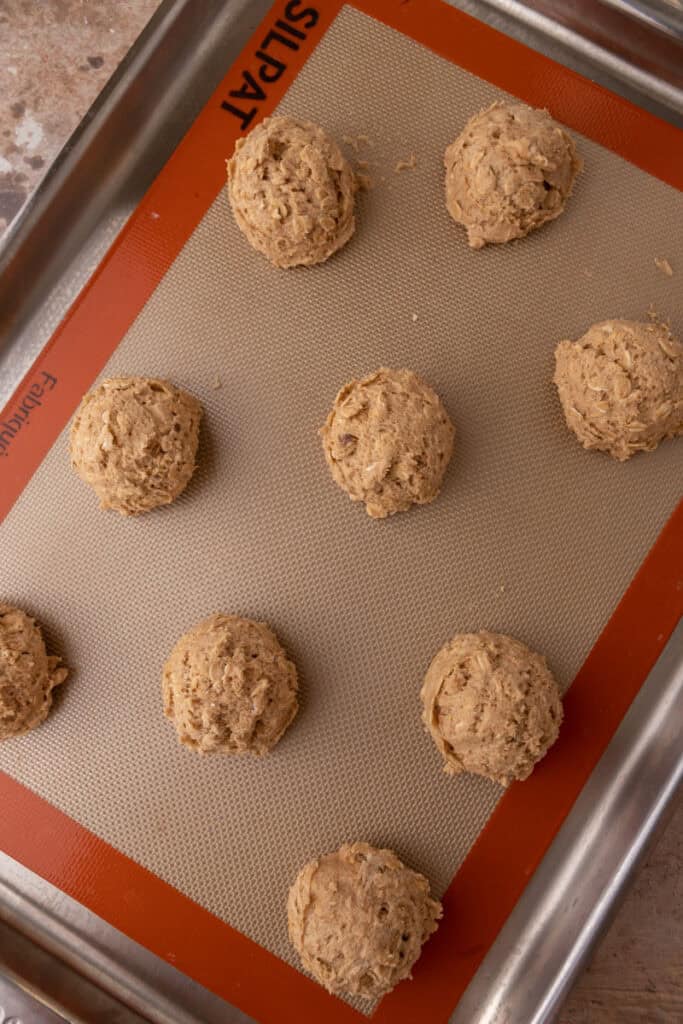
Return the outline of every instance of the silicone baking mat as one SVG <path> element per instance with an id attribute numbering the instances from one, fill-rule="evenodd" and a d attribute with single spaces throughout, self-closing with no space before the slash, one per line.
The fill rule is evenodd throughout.
<path id="1" fill-rule="evenodd" d="M 162 173 L 118 243 L 2 417 L 8 422 L 30 393 L 30 429 L 16 430 L 3 458 L 2 594 L 36 614 L 73 671 L 46 726 L 0 748 L 1 847 L 174 964 L 261 1020 L 274 1022 L 296 1000 L 299 1020 L 355 1021 L 372 1009 L 333 998 L 300 973 L 286 936 L 285 894 L 300 865 L 316 854 L 357 838 L 392 847 L 445 897 L 446 917 L 408 984 L 403 984 L 373 1011 L 384 1022 L 445 1019 L 486 951 L 672 629 L 680 610 L 680 517 L 664 528 L 680 494 L 683 446 L 670 442 L 624 466 L 582 450 L 565 428 L 551 382 L 554 344 L 609 316 L 645 318 L 649 304 L 683 328 L 681 284 L 656 268 L 656 256 L 683 273 L 683 214 L 671 152 L 680 139 L 672 128 L 444 5 L 360 4 L 279 4 Z M 568 695 L 561 740 L 528 781 L 507 791 L 477 776 L 446 777 L 419 717 L 418 687 L 432 655 L 454 632 L 485 627 L 512 633 L 545 653 Z M 322 267 L 275 271 L 247 245 L 229 216 L 223 162 L 245 124 L 275 109 L 322 123 L 374 183 L 359 199 L 357 234 L 346 248 Z M 301 670 L 303 710 L 274 752 L 264 760 L 201 758 L 181 748 L 161 712 L 160 667 L 179 634 L 215 609 L 267 619 Z M 502 87 L 549 108 L 574 130 L 587 167 L 563 218 L 520 243 L 472 252 L 444 210 L 442 152 L 471 114 L 504 94 Z M 414 368 L 437 388 L 457 426 L 456 450 L 442 494 L 434 504 L 384 522 L 370 521 L 330 480 L 316 433 L 340 385 L 383 364 Z M 206 411 L 197 474 L 175 505 L 135 520 L 98 512 L 93 495 L 69 469 L 66 421 L 98 372 L 165 376 L 198 395 Z M 264 57 L 280 48 L 285 69 L 268 91 L 254 84 Z M 301 33 L 300 50 L 264 40 L 278 19 Z M 654 551 L 614 616 L 613 611 L 656 540 Z M 659 179 L 599 143 L 638 157 Z"/>

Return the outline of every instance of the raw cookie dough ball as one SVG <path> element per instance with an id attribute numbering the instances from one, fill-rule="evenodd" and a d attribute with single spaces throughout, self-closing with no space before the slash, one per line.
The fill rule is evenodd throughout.
<path id="1" fill-rule="evenodd" d="M 431 663 L 422 686 L 423 720 L 445 760 L 445 771 L 453 774 L 465 771 L 477 773 L 505 785 L 526 778 L 556 740 L 563 715 L 562 705 L 558 686 L 544 659 L 513 637 L 487 632 L 457 635 L 440 650 Z"/>
<path id="2" fill-rule="evenodd" d="M 623 462 L 639 450 L 652 450 L 665 438 L 683 434 L 683 344 L 673 337 L 667 327 L 658 323 L 643 323 L 621 320 L 608 320 L 594 325 L 577 341 L 564 340 L 555 348 L 556 368 L 554 378 L 567 424 L 585 448 L 604 451 Z"/>
<path id="3" fill-rule="evenodd" d="M 45 720 L 52 703 L 52 690 L 66 679 L 69 670 L 60 666 L 60 658 L 47 655 L 41 631 L 35 621 L 23 611 L 0 601 L 0 740 L 19 735 L 32 729 Z"/>
<path id="4" fill-rule="evenodd" d="M 112 509 L 127 515 L 142 513 L 175 500 L 185 488 L 194 472 L 202 405 L 193 397 L 165 380 L 136 377 L 105 379 L 95 390 L 84 397 L 72 423 L 70 444 L 71 464 L 80 477 L 95 490 L 102 509 Z"/>
<path id="5" fill-rule="evenodd" d="M 440 903 L 430 898 L 428 881 L 424 876 L 407 868 L 390 850 L 376 848 L 361 842 L 340 847 L 338 851 L 315 859 L 301 870 L 289 892 L 288 905 L 288 922 L 290 939 L 300 956 L 304 967 L 330 992 L 377 999 L 403 979 L 408 977 L 425 941 L 436 929 L 442 910 Z"/>
<path id="6" fill-rule="evenodd" d="M 380 369 L 361 380 L 353 380 L 340 390 L 321 433 L 325 455 L 334 480 L 355 501 L 363 501 L 370 516 L 380 518 L 409 509 L 411 505 L 429 503 L 437 497 L 453 448 L 455 430 L 439 397 L 421 378 L 409 370 Z"/>
<path id="7" fill-rule="evenodd" d="M 463 131 L 445 151 L 446 180 L 445 185 L 447 208 L 452 217 L 466 228 L 470 247 L 480 248 L 489 243 L 501 243 L 520 238 L 561 214 L 572 191 L 575 179 L 582 166 L 572 138 L 547 112 L 516 103 L 496 103 L 470 119 Z"/>
<path id="8" fill-rule="evenodd" d="M 334 141 L 318 126 L 309 122 L 288 117 L 265 118 L 245 137 L 237 141 L 234 154 L 227 164 L 229 199 L 237 224 L 253 247 L 264 255 L 277 267 L 317 264 L 326 260 L 349 240 L 355 229 L 354 209 L 355 179 L 352 169 Z"/>
<path id="9" fill-rule="evenodd" d="M 274 747 L 297 713 L 298 673 L 268 625 L 231 615 L 215 614 L 200 623 L 179 639 L 165 664 L 162 682 L 164 713 L 175 725 L 180 742 L 202 753 L 239 754 L 249 752 L 261 756 Z"/>

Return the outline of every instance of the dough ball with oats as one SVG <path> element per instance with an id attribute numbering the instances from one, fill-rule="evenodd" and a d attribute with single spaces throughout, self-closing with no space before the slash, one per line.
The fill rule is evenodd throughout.
<path id="1" fill-rule="evenodd" d="M 485 776 L 503 785 L 526 778 L 557 738 L 563 714 L 559 688 L 543 657 L 512 637 L 483 631 L 476 634 L 459 634 L 443 646 L 431 662 L 422 687 L 423 720 L 443 758 L 445 771 L 453 774 L 467 771 Z"/>
<path id="2" fill-rule="evenodd" d="M 200 623 L 180 638 L 165 664 L 162 682 L 164 713 L 175 725 L 180 742 L 201 753 L 252 754 L 263 755 L 274 747 L 297 713 L 298 678 L 294 664 L 289 660 L 275 635 L 267 625 L 232 615 L 215 614 Z"/>
<path id="3" fill-rule="evenodd" d="M 555 351 L 556 365 L 554 379 L 567 423 L 585 448 L 604 451 L 623 462 L 638 451 L 655 449 L 662 439 L 683 433 L 683 345 L 661 323 L 644 323 L 622 320 L 609 320 L 595 324 L 577 341 L 564 340 L 559 343 Z"/>
<path id="4" fill-rule="evenodd" d="M 303 867 L 290 890 L 288 901 L 288 922 L 290 938 L 305 967 L 329 992 L 378 999 L 410 974 L 425 941 L 436 928 L 442 912 L 441 904 L 430 897 L 428 881 L 424 876 L 407 868 L 390 850 L 375 848 L 365 843 L 359 842 L 343 846 L 336 852 L 319 857 Z"/>
<path id="5" fill-rule="evenodd" d="M 52 690 L 66 679 L 69 671 L 61 665 L 58 657 L 48 656 L 41 630 L 34 620 L 22 610 L 0 601 L 0 740 L 19 735 L 34 728 L 44 721 L 52 705 Z"/>
<path id="6" fill-rule="evenodd" d="M 321 431 L 325 456 L 335 482 L 355 501 L 364 501 L 369 516 L 381 518 L 409 509 L 412 505 L 429 503 L 437 497 L 453 450 L 455 430 L 439 397 L 426 382 L 410 370 L 381 368 L 361 380 L 353 380 L 342 388 Z"/>
<path id="7" fill-rule="evenodd" d="M 195 398 L 165 380 L 137 377 L 105 379 L 95 390 L 84 397 L 73 421 L 70 440 L 71 464 L 78 474 L 97 494 L 102 509 L 113 509 L 125 515 L 142 513 L 171 502 L 185 489 L 194 471 L 202 407 Z"/>
<path id="8" fill-rule="evenodd" d="M 282 116 L 264 119 L 246 137 L 237 141 L 234 154 L 227 164 L 229 201 L 237 224 L 252 246 L 279 268 L 316 264 L 326 260 L 349 240 L 355 229 L 354 204 L 356 181 L 352 169 L 335 142 L 320 127 L 307 121 Z"/>
<path id="9" fill-rule="evenodd" d="M 445 151 L 446 178 L 445 182 L 446 204 L 451 217 L 466 228 L 470 246 L 478 249 L 489 243 L 503 243 L 526 235 L 562 213 L 582 165 L 571 135 L 544 110 L 535 109 L 518 103 L 498 102 L 471 118 L 462 132 Z"/>

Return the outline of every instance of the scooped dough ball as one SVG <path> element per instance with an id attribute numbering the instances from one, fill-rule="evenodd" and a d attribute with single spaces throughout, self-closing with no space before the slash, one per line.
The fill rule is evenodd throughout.
<path id="1" fill-rule="evenodd" d="M 563 713 L 558 685 L 548 668 L 545 659 L 514 638 L 488 632 L 457 635 L 440 650 L 431 663 L 422 687 L 423 719 L 445 761 L 445 771 L 449 773 L 474 772 L 505 785 L 528 777 L 537 763 L 557 739 Z"/>
<path id="2" fill-rule="evenodd" d="M 440 903 L 430 898 L 428 881 L 424 876 L 405 867 L 393 852 L 360 842 L 342 846 L 338 851 L 313 860 L 301 870 L 289 892 L 288 905 L 289 936 L 305 967 L 329 992 L 373 999 L 381 997 L 403 979 L 408 977 L 425 941 L 435 929 L 443 911 Z"/>
<path id="3" fill-rule="evenodd" d="M 582 163 L 577 155 L 573 139 L 547 112 L 516 103 L 497 103 L 472 117 L 460 134 L 445 152 L 446 177 L 445 184 L 447 209 L 453 218 L 467 229 L 469 245 L 479 249 L 488 243 L 503 243 L 523 236 L 562 214 Z"/>
<path id="4" fill-rule="evenodd" d="M 412 505 L 429 503 L 437 497 L 453 450 L 455 430 L 440 399 L 428 384 L 410 370 L 381 368 L 361 380 L 353 380 L 340 390 L 321 433 L 325 455 L 334 480 L 355 501 L 364 501 L 369 516 L 381 518 L 409 509 Z"/>
<path id="5" fill-rule="evenodd" d="M 554 379 L 567 423 L 585 448 L 604 451 L 623 462 L 639 450 L 653 450 L 663 439 L 683 433 L 683 346 L 663 324 L 608 320 L 594 325 L 577 341 L 564 340 L 555 348 L 556 366 Z"/>
<path id="6" fill-rule="evenodd" d="M 83 480 L 93 488 L 103 509 L 112 509 L 127 515 L 142 513 L 175 500 L 185 488 L 194 472 L 202 405 L 193 397 L 165 380 L 136 377 L 106 379 L 83 399 L 72 424 L 70 446 L 72 466 Z"/>
<path id="7" fill-rule="evenodd" d="M 352 169 L 335 142 L 318 126 L 309 122 L 288 117 L 265 118 L 245 137 L 237 141 L 234 154 L 227 164 L 229 199 L 237 224 L 253 247 L 264 255 L 277 267 L 317 264 L 326 260 L 349 240 L 355 230 L 354 201 L 356 182 Z"/>
<path id="8" fill-rule="evenodd" d="M 165 665 L 162 682 L 164 713 L 175 725 L 180 742 L 201 753 L 247 754 L 263 755 L 273 748 L 297 713 L 298 673 L 268 625 L 231 615 L 215 614 L 200 623 L 179 639 Z"/>
<path id="9" fill-rule="evenodd" d="M 52 705 L 52 690 L 66 679 L 69 670 L 60 665 L 60 658 L 47 655 L 42 633 L 35 621 L 21 609 L 0 602 L 0 740 L 19 735 L 32 729 L 44 721 Z"/>

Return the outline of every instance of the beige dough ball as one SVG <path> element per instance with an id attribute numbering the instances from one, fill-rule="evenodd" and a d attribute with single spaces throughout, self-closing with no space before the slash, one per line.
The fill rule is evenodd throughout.
<path id="1" fill-rule="evenodd" d="M 429 503 L 437 497 L 453 450 L 455 430 L 440 399 L 430 386 L 410 370 L 382 368 L 361 380 L 353 380 L 342 388 L 321 431 L 325 456 L 335 482 L 355 501 L 364 501 L 370 517 L 381 518 L 409 509 L 412 505 Z"/>
<path id="2" fill-rule="evenodd" d="M 572 138 L 547 112 L 516 103 L 498 102 L 470 119 L 463 131 L 445 151 L 446 180 L 445 185 L 447 209 L 453 218 L 467 229 L 469 245 L 479 249 L 488 243 L 502 243 L 524 236 L 562 213 L 582 165 Z"/>
<path id="3" fill-rule="evenodd" d="M 19 735 L 32 729 L 44 721 L 52 705 L 52 690 L 66 679 L 69 670 L 60 665 L 60 658 L 47 655 L 42 633 L 35 621 L 22 610 L 0 601 L 0 740 Z"/>
<path id="4" fill-rule="evenodd" d="M 446 772 L 454 774 L 466 771 L 483 775 L 503 785 L 526 778 L 556 740 L 563 715 L 559 688 L 544 659 L 513 637 L 487 632 L 457 635 L 440 650 L 431 663 L 422 687 L 423 721 L 444 758 Z"/>
<path id="5" fill-rule="evenodd" d="M 202 406 L 194 397 L 164 380 L 136 377 L 106 379 L 82 400 L 71 427 L 70 448 L 72 466 L 83 480 L 91 486 L 97 495 L 102 509 L 112 509 L 127 515 L 142 513 L 175 500 L 186 487 L 194 471 Z"/>
<path id="6" fill-rule="evenodd" d="M 608 320 L 594 325 L 577 341 L 564 340 L 555 348 L 556 367 L 554 379 L 567 423 L 585 448 L 604 451 L 623 462 L 638 451 L 655 449 L 662 439 L 683 434 L 683 344 L 673 337 L 667 327 L 658 323 L 643 323 L 621 320 Z"/>
<path id="7" fill-rule="evenodd" d="M 231 615 L 215 614 L 200 623 L 179 639 L 165 664 L 162 682 L 164 713 L 174 723 L 180 742 L 201 753 L 252 754 L 263 755 L 274 747 L 297 713 L 298 673 L 268 625 Z"/>
<path id="8" fill-rule="evenodd" d="M 426 940 L 435 929 L 443 911 L 440 903 L 430 898 L 428 881 L 424 876 L 405 867 L 393 852 L 359 842 L 342 846 L 338 851 L 315 859 L 301 870 L 289 892 L 288 905 L 288 922 L 290 938 L 305 968 L 330 992 L 374 999 L 381 997 L 403 979 L 408 978 Z"/>
<path id="9" fill-rule="evenodd" d="M 229 201 L 237 224 L 252 246 L 279 268 L 316 264 L 326 260 L 349 240 L 355 230 L 354 201 L 356 182 L 352 169 L 335 142 L 318 126 L 309 122 L 288 117 L 265 118 L 245 137 L 237 141 L 234 154 L 227 164 Z"/>

